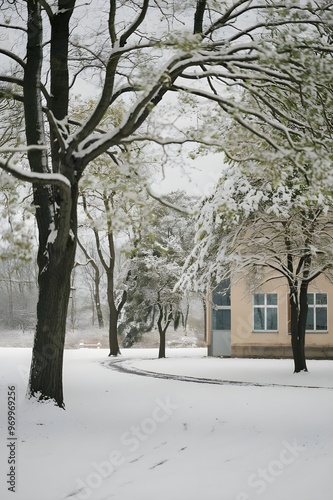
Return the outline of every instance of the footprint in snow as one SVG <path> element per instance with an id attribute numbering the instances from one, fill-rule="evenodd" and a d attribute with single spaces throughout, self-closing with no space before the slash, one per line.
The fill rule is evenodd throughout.
<path id="1" fill-rule="evenodd" d="M 165 460 L 163 460 L 149 468 L 152 469 L 153 469 L 157 467 L 162 465 L 168 461 L 167 459 Z"/>
<path id="2" fill-rule="evenodd" d="M 156 449 L 157 449 L 167 444 L 167 442 L 166 441 L 161 443 L 155 447 L 153 448 Z"/>
<path id="3" fill-rule="evenodd" d="M 133 463 L 138 461 L 142 458 L 143 458 L 144 455 L 143 455 L 136 457 L 131 460 L 128 460 L 129 463 Z"/>

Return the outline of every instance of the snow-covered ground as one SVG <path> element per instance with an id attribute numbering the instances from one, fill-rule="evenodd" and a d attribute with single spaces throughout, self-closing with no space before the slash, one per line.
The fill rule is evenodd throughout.
<path id="1" fill-rule="evenodd" d="M 156 360 L 156 350 L 137 349 L 123 350 L 124 366 L 149 371 L 198 377 L 258 383 L 268 386 L 216 385 L 135 375 L 114 370 L 108 365 L 118 361 L 107 358 L 108 351 L 103 349 L 78 349 L 65 351 L 64 380 L 66 411 L 59 409 L 48 403 L 41 404 L 24 399 L 31 353 L 29 348 L 0 348 L 0 438 L 0 498 L 22 500 L 113 500 L 331 500 L 333 488 L 333 361 L 309 361 L 309 374 L 292 375 L 292 360 L 211 359 L 205 357 L 205 349 L 168 349 L 166 360 Z M 17 441 L 7 440 L 7 393 L 10 386 L 16 387 Z M 15 494 L 8 490 L 7 477 L 11 448 L 15 454 Z"/>

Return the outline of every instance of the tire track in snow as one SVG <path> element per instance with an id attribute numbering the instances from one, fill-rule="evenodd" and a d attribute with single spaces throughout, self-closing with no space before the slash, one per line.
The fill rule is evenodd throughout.
<path id="1" fill-rule="evenodd" d="M 333 387 L 310 386 L 304 385 L 282 384 L 239 381 L 205 378 L 155 372 L 144 370 L 131 366 L 132 367 L 124 366 L 124 363 L 128 362 L 128 359 L 113 359 L 112 361 L 108 360 L 101 363 L 103 365 L 119 372 L 129 374 L 161 379 L 202 384 L 233 386 L 267 387 L 281 387 L 305 389 L 314 389 L 333 390 Z"/>

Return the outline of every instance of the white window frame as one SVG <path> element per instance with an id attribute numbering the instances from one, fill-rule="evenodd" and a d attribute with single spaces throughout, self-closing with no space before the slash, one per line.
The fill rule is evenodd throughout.
<path id="1" fill-rule="evenodd" d="M 274 292 L 265 293 L 263 292 L 259 292 L 254 294 L 253 295 L 253 310 L 252 314 L 253 318 L 252 324 L 253 322 L 253 333 L 277 333 L 278 331 L 278 325 L 279 321 L 278 312 L 278 294 Z M 265 328 L 263 329 L 255 329 L 255 318 L 254 314 L 256 308 L 263 308 L 264 310 L 264 316 Z M 276 310 L 277 320 L 277 329 L 272 330 L 267 328 L 267 310 L 269 309 L 274 309 Z M 272 305 L 268 304 L 267 303 L 267 296 L 269 295 L 275 295 L 277 299 L 277 304 Z M 255 304 L 255 295 L 264 295 L 264 304 Z"/>
<path id="2" fill-rule="evenodd" d="M 311 294 L 314 296 L 313 304 L 308 304 L 308 309 L 313 309 L 313 321 L 314 327 L 312 330 L 306 329 L 306 334 L 328 333 L 328 293 L 326 292 L 308 292 L 308 295 Z M 318 308 L 326 308 L 326 329 L 317 329 L 316 326 L 316 309 Z M 326 304 L 316 304 L 316 295 L 319 295 L 317 294 L 326 295 Z"/>

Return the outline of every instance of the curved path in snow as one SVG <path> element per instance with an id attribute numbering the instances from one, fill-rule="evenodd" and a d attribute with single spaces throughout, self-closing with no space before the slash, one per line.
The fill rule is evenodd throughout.
<path id="1" fill-rule="evenodd" d="M 154 372 L 140 369 L 132 366 L 123 366 L 127 362 L 131 360 L 127 359 L 121 359 L 115 358 L 111 361 L 102 362 L 102 364 L 110 368 L 119 372 L 136 375 L 148 377 L 186 382 L 205 384 L 222 385 L 241 386 L 264 387 L 286 387 L 297 388 L 333 390 L 333 387 L 329 387 L 298 385 L 287 384 L 265 383 L 250 382 L 226 380 L 219 379 L 203 378 L 182 375 Z"/>

